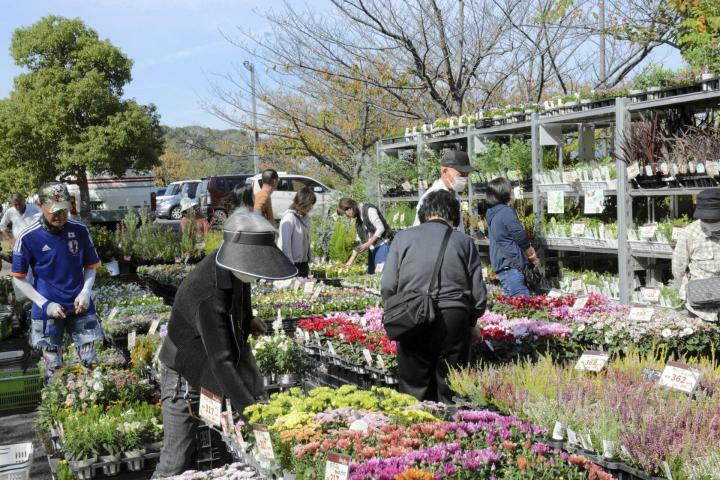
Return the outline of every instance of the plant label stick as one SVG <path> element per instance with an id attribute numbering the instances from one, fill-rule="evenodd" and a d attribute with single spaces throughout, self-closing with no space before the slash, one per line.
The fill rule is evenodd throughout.
<path id="1" fill-rule="evenodd" d="M 582 354 L 575 367 L 575 370 L 581 371 L 600 372 L 606 365 L 610 357 L 610 353 L 599 351 L 587 351 Z"/>
<path id="2" fill-rule="evenodd" d="M 136 330 L 133 329 L 128 332 L 127 340 L 128 342 L 128 350 L 131 351 L 134 349 L 136 342 L 136 336 L 137 338 Z"/>
<path id="3" fill-rule="evenodd" d="M 655 235 L 658 227 L 657 224 L 647 224 L 642 226 L 641 226 L 639 230 L 640 239 L 651 240 Z"/>
<path id="4" fill-rule="evenodd" d="M 626 169 L 628 180 L 632 180 L 639 176 L 640 172 L 640 168 L 638 162 L 635 162 L 630 165 Z"/>
<path id="5" fill-rule="evenodd" d="M 148 335 L 151 336 L 155 334 L 159 325 L 160 321 L 159 319 L 155 319 L 152 323 L 148 332 Z"/>
<path id="6" fill-rule="evenodd" d="M 328 454 L 325 471 L 325 480 L 347 480 L 349 477 L 349 467 L 351 459 L 349 456 L 337 454 L 337 453 L 332 452 Z"/>
<path id="7" fill-rule="evenodd" d="M 115 307 L 111 309 L 111 310 L 106 321 L 109 323 L 112 322 L 117 315 L 119 311 L 117 307 Z"/>
<path id="8" fill-rule="evenodd" d="M 692 394 L 698 385 L 701 375 L 700 371 L 678 362 L 669 361 L 660 376 L 659 385 L 663 386 L 689 394 Z"/>
<path id="9" fill-rule="evenodd" d="M 558 298 L 562 297 L 562 291 L 557 289 L 551 289 L 549 293 L 547 295 L 548 298 Z"/>
<path id="10" fill-rule="evenodd" d="M 208 424 L 218 427 L 222 427 L 222 399 L 218 396 L 204 388 L 201 388 L 199 412 L 199 416 Z"/>
<path id="11" fill-rule="evenodd" d="M 578 296 L 575 301 L 572 307 L 570 308 L 574 311 L 577 311 L 583 309 L 587 304 L 589 300 L 588 296 L 582 295 L 584 296 Z"/>
<path id="12" fill-rule="evenodd" d="M 636 322 L 647 322 L 651 320 L 654 314 L 654 309 L 651 307 L 632 307 L 629 314 L 629 320 Z"/>
<path id="13" fill-rule="evenodd" d="M 576 434 L 573 429 L 569 427 L 566 429 L 567 433 L 568 442 L 574 445 L 577 445 L 578 443 Z"/>
<path id="14" fill-rule="evenodd" d="M 314 283 L 311 281 L 306 281 L 304 285 L 304 295 L 308 296 L 313 294 L 314 292 Z"/>
<path id="15" fill-rule="evenodd" d="M 373 364 L 371 352 L 370 353 L 369 349 L 365 348 L 362 352 L 366 362 L 371 368 Z"/>
<path id="16" fill-rule="evenodd" d="M 646 301 L 650 303 L 658 303 L 659 301 L 661 292 L 659 288 L 653 287 L 643 288 L 641 291 L 642 298 Z"/>
<path id="17" fill-rule="evenodd" d="M 556 421 L 554 427 L 552 435 L 553 440 L 555 440 L 560 441 L 564 439 L 563 431 L 565 430 L 565 427 L 562 422 Z"/>
<path id="18" fill-rule="evenodd" d="M 256 424 L 252 426 L 259 454 L 259 455 L 266 460 L 274 460 L 275 458 L 271 439 L 268 427 L 266 425 Z"/>
<path id="19" fill-rule="evenodd" d="M 575 222 L 572 227 L 571 235 L 574 236 L 580 236 L 584 235 L 586 228 L 586 224 L 583 222 Z"/>

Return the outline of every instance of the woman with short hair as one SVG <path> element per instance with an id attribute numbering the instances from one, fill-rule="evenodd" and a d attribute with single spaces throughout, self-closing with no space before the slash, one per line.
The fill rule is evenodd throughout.
<path id="1" fill-rule="evenodd" d="M 452 393 L 446 382 L 449 369 L 465 366 L 469 363 L 470 343 L 477 320 L 485 311 L 486 295 L 479 252 L 472 239 L 467 235 L 454 229 L 460 223 L 460 205 L 454 195 L 448 191 L 438 190 L 427 195 L 418 213 L 421 224 L 397 233 L 390 248 L 382 278 L 381 291 L 384 301 L 401 292 L 428 291 L 436 262 L 441 252 L 445 236 L 449 234 L 433 292 L 437 313 L 435 322 L 429 327 L 403 334 L 398 341 L 398 378 L 400 391 L 412 395 L 421 401 L 428 400 L 452 403 Z"/>
<path id="2" fill-rule="evenodd" d="M 361 244 L 353 250 L 352 254 L 346 265 L 352 265 L 359 254 L 368 251 L 368 274 L 374 274 L 378 265 L 385 263 L 392 238 L 392 232 L 384 217 L 377 207 L 369 203 L 361 204 L 350 198 L 346 197 L 339 200 L 337 211 L 338 215 L 346 216 L 355 220 L 357 234 Z"/>
<path id="3" fill-rule="evenodd" d="M 279 231 L 278 246 L 296 266 L 301 277 L 308 277 L 310 272 L 309 265 L 311 258 L 310 224 L 309 213 L 317 202 L 316 195 L 306 186 L 296 193 L 293 202 L 283 216 L 280 223 Z"/>
<path id="4" fill-rule="evenodd" d="M 523 270 L 526 265 L 531 264 L 539 266 L 540 262 L 526 232 L 515 211 L 510 205 L 513 200 L 513 189 L 510 181 L 505 178 L 499 177 L 489 182 L 487 190 L 487 202 L 491 206 L 486 213 L 486 218 L 489 228 L 488 232 L 490 259 L 493 267 L 503 287 L 504 293 L 509 296 L 530 296 L 530 291 L 526 284 Z"/>

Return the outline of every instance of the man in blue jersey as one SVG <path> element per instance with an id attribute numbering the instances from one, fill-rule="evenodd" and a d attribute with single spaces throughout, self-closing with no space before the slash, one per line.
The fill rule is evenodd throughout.
<path id="1" fill-rule="evenodd" d="M 65 186 L 57 181 L 43 184 L 39 192 L 42 214 L 37 220 L 26 227 L 18 236 L 13 251 L 12 273 L 14 285 L 33 302 L 31 340 L 34 347 L 42 350 L 49 376 L 62 366 L 63 345 L 66 332 L 71 335 L 79 356 L 83 363 L 87 365 L 96 360 L 94 342 L 104 336 L 97 317 L 91 295 L 97 269 L 101 264 L 87 227 L 83 223 L 68 219 L 70 207 L 70 196 Z M 31 268 L 33 276 L 32 284 L 27 278 Z"/>

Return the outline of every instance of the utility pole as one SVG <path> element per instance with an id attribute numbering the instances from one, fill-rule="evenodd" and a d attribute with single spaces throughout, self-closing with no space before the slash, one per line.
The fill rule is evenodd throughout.
<path id="1" fill-rule="evenodd" d="M 254 64 L 248 61 L 244 61 L 243 66 L 250 72 L 251 78 L 252 115 L 253 129 L 253 140 L 252 144 L 253 150 L 253 162 L 254 174 L 259 174 L 259 163 L 258 148 L 259 138 L 257 122 L 257 111 L 256 88 L 256 81 Z"/>
<path id="2" fill-rule="evenodd" d="M 602 83 L 604 84 L 606 80 L 606 43 L 605 20 L 605 0 L 598 0 L 599 12 L 600 41 L 600 50 L 599 54 L 600 68 L 600 78 Z"/>

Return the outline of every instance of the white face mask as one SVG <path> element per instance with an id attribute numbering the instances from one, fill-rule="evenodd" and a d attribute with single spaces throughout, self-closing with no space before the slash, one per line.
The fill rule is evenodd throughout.
<path id="1" fill-rule="evenodd" d="M 245 283 L 252 283 L 257 282 L 258 278 L 253 276 L 241 273 L 236 272 L 232 272 L 233 275 L 240 280 Z"/>
<path id="2" fill-rule="evenodd" d="M 452 179 L 451 185 L 453 190 L 457 193 L 463 193 L 466 187 L 467 183 L 467 177 L 457 176 Z"/>
<path id="3" fill-rule="evenodd" d="M 715 233 L 720 232 L 720 222 L 713 223 L 709 223 L 704 221 L 702 223 L 703 228 L 710 232 L 711 232 Z"/>

